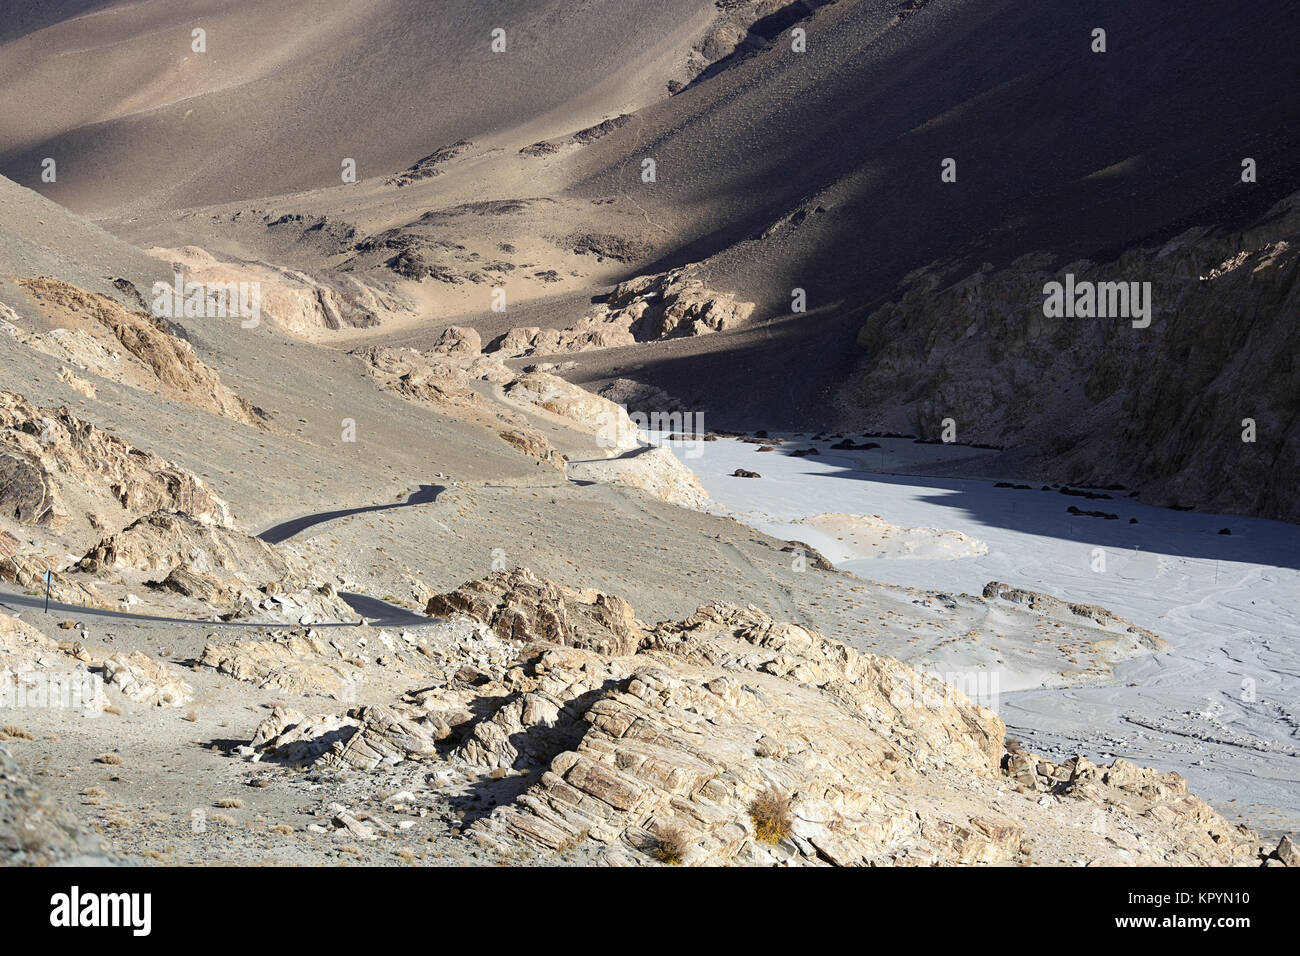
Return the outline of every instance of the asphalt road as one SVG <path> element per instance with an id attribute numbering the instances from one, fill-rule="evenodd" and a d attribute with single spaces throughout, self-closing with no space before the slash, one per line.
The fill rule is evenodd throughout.
<path id="1" fill-rule="evenodd" d="M 441 485 L 420 485 L 404 502 L 330 511 L 304 515 L 276 525 L 256 536 L 271 544 L 285 541 L 309 527 L 355 514 L 380 511 L 432 503 L 446 487 Z M 384 627 L 410 627 L 433 623 L 429 617 L 369 596 L 352 592 L 340 592 L 339 596 L 368 624 Z M 174 618 L 68 604 L 51 600 L 48 605 L 50 614 L 140 621 L 163 624 L 202 624 L 215 627 L 264 627 L 268 625 L 242 621 Z M 45 609 L 45 597 L 0 590 L 0 606 L 13 610 Z M 349 627 L 361 624 L 359 620 L 355 622 L 314 623 L 312 627 Z"/>
<path id="2" fill-rule="evenodd" d="M 307 528 L 330 521 L 356 514 L 390 510 L 435 502 L 439 494 L 447 489 L 444 485 L 421 485 L 403 502 L 321 512 L 305 515 L 277 524 L 256 536 L 267 543 L 280 543 L 294 536 Z"/>

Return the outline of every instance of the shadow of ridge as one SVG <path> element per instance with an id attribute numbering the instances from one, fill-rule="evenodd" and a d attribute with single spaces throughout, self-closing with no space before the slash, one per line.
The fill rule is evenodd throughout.
<path id="1" fill-rule="evenodd" d="M 1039 482 L 1027 489 L 995 488 L 993 480 L 871 473 L 847 467 L 833 472 L 810 472 L 807 477 L 855 480 L 934 489 L 914 500 L 959 512 L 964 521 L 1069 542 L 1084 547 L 1101 547 L 1113 551 L 1269 565 L 1300 570 L 1300 526 L 1265 518 L 1177 510 L 1141 503 L 1119 491 L 1112 498 L 1090 501 L 1054 490 L 1044 493 Z M 1066 511 L 1072 505 L 1084 511 L 1101 511 L 1118 515 L 1114 521 Z M 865 500 L 867 514 L 879 512 L 880 504 Z M 967 532 L 979 538 L 979 528 L 966 528 Z M 1232 530 L 1228 536 L 1217 533 L 1226 527 Z M 1135 516 L 1139 523 L 1128 523 Z"/>

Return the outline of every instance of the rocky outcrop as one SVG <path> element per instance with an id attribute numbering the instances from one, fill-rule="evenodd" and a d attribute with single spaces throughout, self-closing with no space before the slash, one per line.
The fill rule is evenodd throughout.
<path id="1" fill-rule="evenodd" d="M 473 329 L 449 327 L 442 334 L 432 350 L 425 352 L 408 348 L 367 347 L 354 353 L 365 362 L 366 370 L 380 386 L 411 400 L 435 406 L 443 412 L 496 430 L 498 437 L 521 453 L 551 467 L 562 468 L 565 459 L 542 434 L 527 424 L 522 415 L 497 403 L 484 400 L 472 383 L 478 381 L 496 384 L 512 382 L 517 376 L 496 357 L 480 355 L 480 338 Z"/>
<path id="2" fill-rule="evenodd" d="M 211 642 L 204 647 L 199 663 L 234 679 L 251 683 L 262 689 L 271 689 L 291 694 L 328 696 L 340 700 L 353 699 L 356 683 L 360 678 L 360 661 L 350 658 L 337 646 L 325 643 L 313 632 L 275 632 L 265 639 L 239 641 L 231 643 Z"/>
<path id="3" fill-rule="evenodd" d="M 231 523 L 227 504 L 211 492 L 198 477 L 171 464 L 155 454 L 140 450 L 72 415 L 68 408 L 38 408 L 13 392 L 0 392 L 0 517 L 25 525 L 59 529 L 71 521 L 101 530 L 113 530 L 143 514 L 159 510 L 184 512 L 203 524 L 227 526 Z"/>
<path id="4" fill-rule="evenodd" d="M 456 326 L 449 326 L 443 331 L 434 345 L 432 351 L 436 353 L 477 357 L 481 354 L 482 348 L 481 338 L 478 332 L 472 328 Z"/>
<path id="5" fill-rule="evenodd" d="M 687 266 L 664 273 L 639 277 L 616 285 L 606 304 L 611 316 L 621 315 L 631 319 L 633 332 L 641 342 L 679 335 L 698 335 L 737 328 L 749 320 L 755 308 L 755 303 L 739 301 L 734 293 L 716 291 L 708 288 L 703 280 L 697 277 L 697 266 Z"/>
<path id="6" fill-rule="evenodd" d="M 92 584 L 78 580 L 57 569 L 63 555 L 48 553 L 38 547 L 24 546 L 20 540 L 8 532 L 0 528 L 0 581 L 7 582 L 29 591 L 42 592 L 47 589 L 53 601 L 92 607 L 107 606 L 107 602 Z M 46 576 L 48 572 L 51 577 L 47 583 Z"/>
<path id="7" fill-rule="evenodd" d="M 259 723 L 249 744 L 241 749 L 243 755 L 255 762 L 264 760 L 295 767 L 309 766 L 326 754 L 336 742 L 344 742 L 357 732 L 358 721 L 348 716 L 327 715 L 311 717 L 291 708 L 276 706 L 270 716 Z"/>
<path id="8" fill-rule="evenodd" d="M 500 853 L 592 846 L 606 863 L 775 864 L 794 865 L 1044 863 L 1259 865 L 1270 853 L 1250 831 L 1230 824 L 1189 792 L 1183 778 L 1118 760 L 1104 768 L 1078 757 L 1059 765 L 1006 744 L 1002 720 L 954 688 L 890 658 L 862 653 L 796 625 L 773 620 L 753 608 L 709 604 L 684 621 L 643 628 L 626 605 L 605 595 L 572 591 L 517 569 L 467 584 L 430 602 L 431 613 L 466 615 L 490 627 L 496 641 L 519 648 L 517 655 L 493 655 L 451 672 L 457 653 L 432 653 L 447 664 L 436 679 L 392 704 L 359 707 L 338 718 L 277 709 L 243 751 L 248 757 L 380 774 L 412 761 L 430 766 L 430 776 L 469 780 L 527 773 L 527 786 L 505 790 L 500 803 L 473 822 L 468 834 Z"/>
<path id="9" fill-rule="evenodd" d="M 427 603 L 426 614 L 438 617 L 465 616 L 486 625 L 502 639 L 516 641 L 543 641 L 564 646 L 588 648 L 609 654 L 627 654 L 636 652 L 645 635 L 629 604 L 620 598 L 592 590 L 576 590 L 541 579 L 524 567 L 495 572 L 483 579 L 467 582 L 454 591 L 436 595 Z"/>
<path id="10" fill-rule="evenodd" d="M 790 28 L 832 0 L 723 0 L 715 4 L 717 13 L 705 32 L 696 40 L 685 60 L 678 68 L 678 76 L 668 83 L 668 91 L 675 94 L 695 79 L 703 79 L 759 51 L 774 39 L 789 32 Z M 899 5 L 896 15 L 901 20 L 926 0 L 915 0 L 911 3 Z"/>
<path id="11" fill-rule="evenodd" d="M 103 669 L 105 680 L 109 685 L 117 688 L 123 695 L 136 702 L 162 707 L 181 707 L 193 700 L 194 689 L 165 665 L 158 662 L 142 652 L 137 651 L 130 653 L 118 653 L 111 656 L 104 662 Z"/>
<path id="12" fill-rule="evenodd" d="M 134 585 L 141 584 L 180 595 L 227 617 L 246 617 L 266 613 L 278 620 L 300 621 L 349 620 L 355 617 L 330 583 L 320 581 L 302 561 L 285 551 L 235 529 L 206 524 L 184 513 L 156 512 L 136 520 L 121 531 L 102 540 L 77 563 L 80 570 Z"/>
<path id="13" fill-rule="evenodd" d="M 572 462 L 568 465 L 567 474 L 571 479 L 592 481 L 637 489 L 654 498 L 695 510 L 706 510 L 710 503 L 709 496 L 692 471 L 678 459 L 672 451 L 665 447 L 655 446 L 640 452 L 612 459 Z"/>
<path id="14" fill-rule="evenodd" d="M 611 453 L 629 450 L 638 447 L 637 429 L 624 408 L 550 373 L 533 370 L 518 377 L 504 387 L 504 396 L 514 402 L 526 406 L 534 406 L 566 420 L 566 424 L 593 435 L 598 445 Z"/>
<path id="15" fill-rule="evenodd" d="M 179 248 L 151 248 L 148 254 L 172 263 L 185 280 L 211 287 L 233 283 L 256 283 L 259 292 L 260 320 L 268 320 L 290 334 L 312 340 L 327 337 L 328 333 L 378 325 L 382 316 L 406 312 L 406 304 L 396 296 L 347 272 L 320 270 L 309 273 L 261 262 L 225 261 L 195 245 Z M 331 225 L 322 219 L 309 220 L 301 216 L 281 216 L 267 225 L 270 230 L 292 229 L 296 234 L 292 241 L 320 246 Z M 333 254 L 339 248 L 350 248 L 350 243 L 342 241 L 337 245 L 326 243 L 325 254 Z"/>
<path id="16" fill-rule="evenodd" d="M 266 429 L 266 415 L 226 387 L 217 372 L 200 360 L 188 342 L 172 333 L 164 320 L 142 312 L 132 312 L 106 296 L 87 292 L 55 278 L 20 279 L 19 284 L 56 325 L 66 326 L 47 333 L 19 336 L 30 346 L 65 359 L 111 380 L 145 389 L 242 424 Z"/>
<path id="17" fill-rule="evenodd" d="M 526 456 L 533 458 L 539 462 L 563 470 L 566 458 L 561 454 L 543 437 L 534 431 L 521 429 L 508 429 L 498 433 L 498 437 Z"/>
<path id="18" fill-rule="evenodd" d="M 691 265 L 659 274 L 643 276 L 618 284 L 606 300 L 574 324 L 562 330 L 525 327 L 511 329 L 489 346 L 489 350 L 509 356 L 558 354 L 616 347 L 680 336 L 695 336 L 741 327 L 752 315 L 756 304 L 737 300 L 736 294 L 711 290 L 697 275 L 697 266 Z"/>
<path id="19" fill-rule="evenodd" d="M 999 270 L 990 266 L 958 279 L 944 262 L 916 271 L 905 280 L 898 299 L 871 314 L 857 337 L 866 354 L 860 372 L 844 390 L 840 400 L 859 410 L 845 416 L 845 427 L 938 434 L 946 417 L 955 421 L 959 440 L 1034 448 L 1040 476 L 1086 486 L 1120 484 L 1140 490 L 1143 500 L 1300 521 L 1300 508 L 1291 477 L 1300 466 L 1300 367 L 1288 358 L 1300 351 L 1300 329 L 1292 319 L 1300 310 L 1300 198 L 1299 193 L 1280 203 L 1253 227 L 1235 235 L 1194 228 L 1154 249 L 1135 248 L 1108 262 L 1061 262 L 1047 252 L 1028 255 Z M 1043 313 L 1047 283 L 1063 283 L 1068 273 L 1080 289 L 1090 283 L 1151 282 L 1150 326 L 1136 329 L 1131 318 L 1049 318 Z"/>
<path id="20" fill-rule="evenodd" d="M 628 114 L 620 114 L 614 117 L 607 119 L 562 138 L 537 142 L 521 148 L 519 151 L 522 155 L 538 157 L 554 154 L 567 146 L 585 146 L 627 125 L 634 118 Z"/>
<path id="21" fill-rule="evenodd" d="M 0 613 L 0 713 L 15 714 L 23 708 L 62 708 L 89 716 L 99 716 L 107 703 L 101 680 L 87 668 L 99 662 L 78 642 L 64 647 L 35 628 L 14 617 Z"/>
<path id="22" fill-rule="evenodd" d="M 442 407 L 459 408 L 481 405 L 482 400 L 469 384 L 472 377 L 465 364 L 440 359 L 433 355 L 406 348 L 368 347 L 356 353 L 366 364 L 367 372 L 383 387 L 409 398 Z"/>
<path id="23" fill-rule="evenodd" d="M 462 139 L 447 146 L 443 146 L 419 160 L 400 173 L 385 180 L 385 185 L 399 188 L 443 174 L 442 166 L 465 153 L 474 144 L 470 141 Z"/>
<path id="24" fill-rule="evenodd" d="M 19 671 L 37 666 L 43 659 L 48 661 L 58 656 L 60 652 L 58 643 L 47 637 L 35 628 L 14 617 L 0 613 L 0 675 L 13 675 Z"/>

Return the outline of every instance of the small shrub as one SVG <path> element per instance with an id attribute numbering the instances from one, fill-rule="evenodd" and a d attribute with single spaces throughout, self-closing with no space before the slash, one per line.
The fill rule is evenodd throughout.
<path id="1" fill-rule="evenodd" d="M 659 837 L 653 852 L 654 857 L 660 862 L 666 865 L 680 865 L 690 847 L 692 842 L 687 834 L 681 828 L 673 827 L 664 831 Z"/>
<path id="2" fill-rule="evenodd" d="M 277 824 L 271 827 L 271 831 L 283 836 L 290 836 L 295 832 L 293 827 L 285 824 Z"/>
<path id="3" fill-rule="evenodd" d="M 769 788 L 755 798 L 749 807 L 749 813 L 758 840 L 775 845 L 790 835 L 793 824 L 790 796 L 774 788 Z"/>
<path id="4" fill-rule="evenodd" d="M 123 765 L 124 761 L 120 755 L 115 753 L 105 753 L 99 755 L 95 758 L 95 762 L 111 766 Z"/>
<path id="5" fill-rule="evenodd" d="M 215 813 L 206 818 L 210 822 L 226 826 L 237 826 L 236 819 L 227 814 Z"/>
<path id="6" fill-rule="evenodd" d="M 10 739 L 31 741 L 35 739 L 33 735 L 24 728 L 13 724 L 7 724 L 0 728 L 0 740 L 5 739 Z"/>
<path id="7" fill-rule="evenodd" d="M 584 829 L 561 841 L 556 848 L 557 853 L 564 854 L 568 853 L 574 850 L 586 840 L 590 835 L 590 828 L 584 828 Z"/>
<path id="8" fill-rule="evenodd" d="M 416 858 L 414 852 L 406 847 L 397 851 L 397 857 L 406 863 L 413 863 Z"/>
<path id="9" fill-rule="evenodd" d="M 223 798 L 216 801 L 214 806 L 225 809 L 241 809 L 245 806 L 241 798 Z"/>

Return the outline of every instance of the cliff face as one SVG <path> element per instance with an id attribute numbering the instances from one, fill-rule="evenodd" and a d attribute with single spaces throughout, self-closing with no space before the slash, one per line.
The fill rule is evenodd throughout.
<path id="1" fill-rule="evenodd" d="M 1188 231 L 1157 248 L 1128 250 L 1112 261 L 1060 263 L 1047 253 L 1027 254 L 999 271 L 990 267 L 955 281 L 940 262 L 908 275 L 899 298 L 870 315 L 857 339 L 865 354 L 859 371 L 841 392 L 850 425 L 884 425 L 938 437 L 945 417 L 955 421 L 958 441 L 1026 446 L 1036 450 L 1042 476 L 1080 484 L 1125 484 L 1152 502 L 1299 521 L 1300 504 L 1289 479 L 1300 463 L 1300 271 L 1300 200 L 1300 193 L 1281 202 L 1247 231 L 1229 234 L 1202 229 Z M 1142 329 L 1131 316 L 1055 318 L 1044 315 L 1045 285 L 1065 281 L 1068 273 L 1076 283 L 1150 283 L 1150 325 Z"/>

